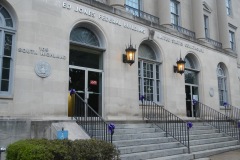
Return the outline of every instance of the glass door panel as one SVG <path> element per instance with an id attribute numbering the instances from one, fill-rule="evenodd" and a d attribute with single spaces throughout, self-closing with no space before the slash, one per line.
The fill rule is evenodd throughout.
<path id="1" fill-rule="evenodd" d="M 191 87 L 187 85 L 185 87 L 186 101 L 186 111 L 187 117 L 192 117 L 192 106 L 191 91 Z"/>
<path id="2" fill-rule="evenodd" d="M 96 112 L 100 114 L 102 103 L 102 74 L 101 72 L 89 71 L 88 72 L 88 78 L 87 82 L 88 86 L 88 103 Z"/>
<path id="3" fill-rule="evenodd" d="M 197 86 L 185 85 L 186 101 L 186 105 L 187 117 L 195 117 L 197 116 L 197 112 L 198 110 L 197 105 L 195 105 L 193 104 L 193 100 L 199 101 L 198 91 L 198 87 Z"/>
<path id="4" fill-rule="evenodd" d="M 81 97 L 81 98 L 85 99 L 85 70 L 75 69 L 70 68 L 69 71 L 69 89 L 75 89 L 75 90 Z"/>
<path id="5" fill-rule="evenodd" d="M 198 101 L 199 101 L 199 96 L 197 95 L 199 95 L 198 91 L 198 87 L 194 86 L 192 86 L 192 99 Z M 196 104 L 192 104 L 193 106 L 193 115 L 194 117 L 198 116 L 198 112 L 197 114 L 198 110 L 198 106 Z"/>

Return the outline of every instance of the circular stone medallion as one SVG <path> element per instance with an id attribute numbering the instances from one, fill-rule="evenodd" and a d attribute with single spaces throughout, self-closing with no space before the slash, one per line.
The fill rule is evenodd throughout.
<path id="1" fill-rule="evenodd" d="M 51 73 L 51 68 L 50 64 L 44 61 L 39 61 L 36 63 L 35 70 L 36 74 L 40 77 L 44 78 L 48 77 Z"/>

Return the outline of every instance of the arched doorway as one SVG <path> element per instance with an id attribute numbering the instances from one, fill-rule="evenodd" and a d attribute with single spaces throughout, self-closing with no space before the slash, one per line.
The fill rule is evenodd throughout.
<path id="1" fill-rule="evenodd" d="M 199 80 L 198 75 L 199 71 L 198 66 L 195 59 L 196 58 L 191 55 L 187 55 L 185 58 L 185 63 L 186 61 L 185 68 L 185 73 L 184 71 L 185 79 L 185 85 L 186 103 L 186 111 L 187 117 L 196 117 L 197 108 L 195 108 L 195 107 L 192 102 L 193 102 L 193 100 L 199 101 Z"/>
<path id="2" fill-rule="evenodd" d="M 78 94 L 99 114 L 102 115 L 102 107 L 103 101 L 102 103 L 103 85 L 103 52 L 106 50 L 102 48 L 100 44 L 99 37 L 91 30 L 86 27 L 80 26 L 81 27 L 74 28 L 71 33 L 70 37 L 69 68 L 69 89 L 75 89 Z"/>

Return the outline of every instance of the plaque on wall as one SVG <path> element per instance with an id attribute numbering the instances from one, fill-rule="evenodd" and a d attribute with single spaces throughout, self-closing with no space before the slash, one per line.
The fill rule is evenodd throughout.
<path id="1" fill-rule="evenodd" d="M 51 73 L 51 68 L 50 64 L 44 61 L 38 61 L 36 64 L 35 68 L 35 72 L 39 77 L 44 78 L 48 77 Z"/>

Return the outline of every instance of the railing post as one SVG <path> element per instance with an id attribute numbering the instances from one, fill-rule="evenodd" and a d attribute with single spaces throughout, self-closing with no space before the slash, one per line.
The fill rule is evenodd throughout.
<path id="1" fill-rule="evenodd" d="M 219 132 L 220 134 L 220 115 L 218 111 L 218 120 L 217 118 L 218 124 Z"/>
<path id="2" fill-rule="evenodd" d="M 166 111 L 166 137 L 168 137 L 168 121 L 167 123 L 168 119 L 168 114 L 167 116 L 168 113 Z"/>
<path id="3" fill-rule="evenodd" d="M 188 141 L 188 152 L 190 155 L 190 144 L 189 131 L 189 127 L 187 127 L 187 131 Z"/>

